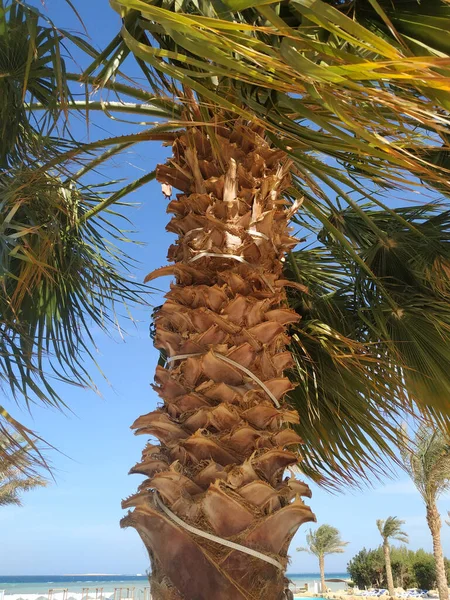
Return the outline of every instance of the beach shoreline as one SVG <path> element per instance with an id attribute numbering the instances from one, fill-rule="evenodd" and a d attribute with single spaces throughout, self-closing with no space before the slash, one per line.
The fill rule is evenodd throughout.
<path id="1" fill-rule="evenodd" d="M 0 600 L 150 600 L 150 587 L 148 575 L 121 575 L 84 573 L 82 574 L 10 576 L 0 576 Z M 298 597 L 304 598 L 323 597 L 313 593 L 319 589 L 320 575 L 317 573 L 288 573 L 287 577 L 291 581 L 293 592 L 308 585 L 310 592 Z M 342 579 L 349 578 L 347 573 L 331 573 L 326 576 Z M 342 583 L 329 583 L 332 592 L 337 592 Z"/>
<path id="2" fill-rule="evenodd" d="M 0 588 L 0 600 L 151 600 L 150 586 L 148 585 L 137 589 L 131 586 L 122 586 L 110 591 L 106 591 L 102 588 L 94 587 L 86 587 L 79 591 L 72 591 L 62 588 L 50 588 L 46 591 L 43 590 L 36 593 L 23 593 L 19 592 L 7 594 Z M 297 599 L 304 598 L 324 598 L 319 594 L 305 593 L 307 594 L 294 594 Z"/>
<path id="3" fill-rule="evenodd" d="M 0 590 L 5 590 L 5 596 L 30 594 L 37 598 L 41 596 L 47 598 L 49 589 L 60 589 L 67 590 L 73 597 L 73 593 L 80 594 L 82 590 L 88 588 L 95 593 L 95 589 L 102 589 L 105 595 L 113 594 L 115 590 L 134 588 L 136 599 L 138 600 L 138 595 L 142 596 L 142 590 L 149 587 L 149 580 L 147 575 L 95 575 L 86 573 L 82 575 L 44 575 L 0 576 Z M 319 573 L 288 573 L 287 576 L 297 589 L 302 588 L 307 584 L 310 590 L 309 597 L 313 596 L 314 584 L 319 585 L 320 577 Z M 329 573 L 326 577 L 344 579 L 349 577 L 347 573 Z M 333 593 L 341 587 L 343 583 L 329 583 L 330 587 Z"/>

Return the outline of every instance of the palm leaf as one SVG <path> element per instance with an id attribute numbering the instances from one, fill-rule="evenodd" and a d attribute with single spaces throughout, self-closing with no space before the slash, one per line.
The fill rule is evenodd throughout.
<path id="1" fill-rule="evenodd" d="M 450 289 L 450 213 L 438 205 L 423 205 L 415 208 L 401 208 L 394 211 L 399 218 L 393 219 L 390 213 L 369 206 L 365 206 L 365 214 L 382 234 L 381 238 L 372 228 L 366 225 L 360 215 L 352 209 L 346 209 L 332 218 L 337 227 L 351 243 L 375 277 L 369 277 L 364 269 L 356 267 L 354 273 L 358 309 L 365 322 L 367 342 L 378 344 L 378 348 L 393 364 L 402 367 L 408 393 L 419 405 L 435 407 L 439 411 L 445 412 L 447 405 L 446 399 L 450 391 L 447 371 L 449 363 L 448 342 L 450 315 L 448 304 Z M 320 233 L 324 242 L 334 253 L 345 254 L 340 241 L 327 230 Z"/>
<path id="2" fill-rule="evenodd" d="M 105 192 L 90 187 L 62 182 L 60 178 L 39 170 L 25 168 L 12 171 L 0 181 L 2 264 L 2 300 L 0 304 L 0 317 L 3 333 L 0 359 L 5 367 L 0 371 L 15 395 L 21 395 L 27 400 L 38 393 L 40 399 L 54 404 L 60 401 L 47 379 L 46 369 L 53 373 L 54 377 L 84 385 L 93 385 L 84 363 L 85 355 L 93 357 L 90 347 L 95 342 L 90 332 L 93 324 L 106 331 L 116 323 L 116 304 L 132 304 L 140 300 L 143 289 L 125 274 L 131 266 L 130 259 L 112 241 L 123 241 L 125 233 L 108 221 L 107 210 L 95 219 L 83 220 L 84 215 L 100 203 Z M 39 392 L 35 376 L 44 384 L 44 392 Z"/>
<path id="3" fill-rule="evenodd" d="M 308 287 L 308 295 L 294 291 L 290 293 L 289 302 L 303 318 L 292 329 L 292 348 L 297 363 L 290 377 L 299 384 L 290 395 L 290 400 L 302 416 L 298 431 L 305 441 L 303 461 L 308 474 L 320 473 L 325 483 L 333 483 L 337 474 L 345 481 L 357 481 L 361 474 L 382 473 L 386 465 L 373 450 L 382 449 L 384 456 L 396 461 L 397 429 L 406 413 L 417 414 L 417 408 L 425 417 L 448 418 L 448 408 L 450 355 L 448 326 L 449 260 L 449 214 L 436 205 L 396 209 L 398 218 L 392 218 L 390 212 L 363 205 L 365 217 L 370 217 L 370 226 L 356 210 L 348 208 L 328 216 L 334 228 L 315 229 L 316 247 L 292 253 L 285 269 L 286 277 Z M 304 220 L 298 219 L 300 225 L 314 229 Z M 362 263 L 354 261 L 355 252 Z"/>
<path id="4" fill-rule="evenodd" d="M 47 485 L 47 481 L 38 475 L 37 471 L 44 466 L 41 460 L 41 454 L 39 450 L 35 451 L 33 447 L 36 441 L 35 439 L 32 446 L 22 437 L 14 433 L 12 429 L 8 428 L 0 428 L 0 506 L 11 505 L 9 504 L 21 505 L 20 495 L 36 487 L 41 487 Z"/>
<path id="5" fill-rule="evenodd" d="M 0 4 L 0 284 L 0 380 L 18 402 L 41 402 L 64 407 L 64 402 L 55 389 L 55 380 L 94 388 L 86 359 L 94 360 L 95 341 L 91 332 L 94 325 L 107 332 L 119 327 L 119 306 L 127 313 L 127 307 L 144 300 L 144 288 L 135 282 L 130 274 L 134 264 L 123 248 L 130 239 L 128 224 L 118 212 L 107 209 L 113 203 L 120 207 L 122 197 L 152 178 L 147 175 L 120 188 L 113 182 L 106 186 L 101 181 L 96 186 L 84 184 L 86 174 L 104 161 L 129 147 L 130 143 L 105 143 L 109 150 L 103 154 L 72 140 L 64 117 L 68 108 L 79 110 L 70 90 L 65 65 L 59 46 L 67 39 L 92 57 L 97 53 L 83 39 L 58 29 L 33 6 L 13 1 Z M 14 430 L 23 437 L 37 455 L 36 436 L 2 408 L 0 412 L 0 432 Z M 156 99 L 154 105 L 148 104 L 146 114 L 155 117 L 171 114 L 172 104 Z M 40 466 L 47 467 L 47 461 L 41 456 Z M 129 86 L 123 85 L 119 89 L 129 91 Z M 40 110 L 29 110 L 35 104 Z"/>
<path id="6" fill-rule="evenodd" d="M 229 107 L 231 97 L 235 106 L 251 108 L 253 116 L 293 147 L 296 160 L 307 163 L 312 152 L 316 152 L 320 168 L 352 185 L 344 170 L 326 160 L 327 155 L 360 171 L 362 178 L 384 185 L 397 181 L 403 171 L 445 187 L 445 171 L 437 169 L 422 157 L 438 143 L 447 144 L 443 137 L 448 122 L 439 108 L 448 101 L 448 58 L 406 50 L 390 30 L 373 32 L 375 19 L 380 20 L 376 12 L 360 17 L 367 27 L 356 21 L 360 13 L 357 2 L 354 14 L 346 15 L 335 7 L 317 0 L 313 3 L 301 0 L 284 5 L 274 2 L 229 2 L 223 12 L 206 2 L 157 3 L 146 0 L 119 0 L 111 4 L 125 16 L 123 32 L 124 45 L 153 70 L 163 72 L 196 90 L 202 98 Z M 130 22 L 139 23 L 140 38 L 134 36 Z M 325 148 L 322 135 L 329 136 Z"/>
<path id="7" fill-rule="evenodd" d="M 409 439 L 405 427 L 402 431 L 400 437 L 405 442 L 402 447 L 402 459 L 406 469 L 427 506 L 433 506 L 440 495 L 444 493 L 450 489 L 450 438 L 448 433 L 427 424 L 422 424 L 418 427 L 413 439 Z"/>
<path id="8" fill-rule="evenodd" d="M 378 519 L 376 523 L 379 531 L 382 537 L 384 542 L 388 542 L 389 539 L 394 539 L 400 541 L 404 543 L 408 543 L 408 536 L 402 529 L 402 527 L 406 522 L 395 517 L 389 516 L 386 520 Z"/>
<path id="9" fill-rule="evenodd" d="M 309 530 L 306 536 L 306 539 L 308 546 L 297 548 L 297 551 L 305 551 L 320 557 L 322 557 L 328 554 L 343 553 L 345 546 L 347 546 L 349 542 L 345 542 L 341 539 L 341 535 L 338 529 L 327 524 L 323 524 L 315 531 Z"/>
<path id="10" fill-rule="evenodd" d="M 361 332 L 362 324 L 355 301 L 350 270 L 344 261 L 339 262 L 326 248 L 301 249 L 291 254 L 285 270 L 286 277 L 308 287 L 308 295 L 290 291 L 289 302 L 303 318 L 292 329 L 291 349 L 294 355 L 295 367 L 290 376 L 298 385 L 288 398 L 301 416 L 300 425 L 295 427 L 305 443 L 302 453 L 302 468 L 312 477 L 327 485 L 358 482 L 364 477 L 381 476 L 390 470 L 375 451 L 377 447 L 387 457 L 396 461 L 394 447 L 397 437 L 397 428 L 403 417 L 406 406 L 403 397 L 398 393 L 402 388 L 401 379 L 397 370 L 387 361 L 380 359 L 378 346 L 366 342 Z"/>

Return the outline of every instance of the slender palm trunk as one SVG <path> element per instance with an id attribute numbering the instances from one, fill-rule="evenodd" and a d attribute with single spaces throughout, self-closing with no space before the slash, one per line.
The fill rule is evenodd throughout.
<path id="1" fill-rule="evenodd" d="M 298 415 L 282 400 L 292 384 L 282 373 L 293 364 L 287 348 L 287 325 L 297 320 L 297 315 L 286 307 L 282 266 L 283 254 L 296 243 L 289 235 L 289 214 L 280 196 L 289 184 L 285 154 L 270 147 L 261 133 L 236 120 L 228 126 L 190 127 L 175 139 L 172 159 L 157 171 L 158 180 L 182 191 L 167 207 L 174 215 L 167 229 L 179 236 L 168 255 L 175 265 L 158 270 L 157 275 L 173 274 L 176 279 L 155 319 L 155 345 L 170 357 L 165 367 L 157 367 L 155 388 L 164 403 L 160 408 L 139 418 L 133 426 L 139 433 L 156 437 L 160 444 L 146 446 L 141 462 L 131 471 L 147 475 L 137 494 L 124 501 L 124 507 L 135 507 L 122 523 L 136 528 L 148 549 L 152 565 L 152 592 L 154 600 L 280 600 L 283 596 L 283 569 L 226 544 L 232 542 L 258 551 L 286 566 L 288 545 L 299 525 L 315 518 L 299 496 L 311 496 L 308 487 L 291 476 L 283 479 L 285 470 L 298 461 L 295 448 L 301 441 L 288 424 L 298 422 Z M 185 525 L 210 533 L 223 541 L 206 539 Z"/>
<path id="2" fill-rule="evenodd" d="M 324 555 L 320 555 L 319 558 L 319 565 L 321 581 L 321 593 L 325 593 L 326 591 L 325 575 L 324 564 Z"/>
<path id="3" fill-rule="evenodd" d="M 384 540 L 383 544 L 384 558 L 385 558 L 386 574 L 387 583 L 389 595 L 391 598 L 395 596 L 391 563 L 390 554 L 390 548 L 388 540 Z"/>
<path id="4" fill-rule="evenodd" d="M 427 522 L 432 536 L 433 544 L 433 550 L 436 566 L 436 574 L 437 586 L 440 600 L 448 600 L 449 598 L 448 585 L 442 548 L 441 539 L 441 520 L 439 512 L 435 503 L 431 503 L 427 505 Z"/>

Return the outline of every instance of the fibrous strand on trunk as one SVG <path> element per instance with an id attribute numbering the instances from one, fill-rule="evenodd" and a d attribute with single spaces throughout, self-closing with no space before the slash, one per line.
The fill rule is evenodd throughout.
<path id="1" fill-rule="evenodd" d="M 147 476 L 137 494 L 126 500 L 123 506 L 135 508 L 122 522 L 137 529 L 149 551 L 152 562 L 152 592 L 155 600 L 207 600 L 280 599 L 283 591 L 283 573 L 274 566 L 238 550 L 201 538 L 174 523 L 155 503 L 156 492 L 170 510 L 187 523 L 222 538 L 259 551 L 286 564 L 288 544 L 300 524 L 315 518 L 300 496 L 311 496 L 307 485 L 284 473 L 299 461 L 295 448 L 301 441 L 288 424 L 298 422 L 298 414 L 287 405 L 283 397 L 293 386 L 284 373 L 292 364 L 287 326 L 300 317 L 286 306 L 281 258 L 297 241 L 290 236 L 289 211 L 281 195 L 290 183 L 285 153 L 272 149 L 261 133 L 236 120 L 228 126 L 213 126 L 214 145 L 205 127 L 192 126 L 178 136 L 173 146 L 173 158 L 156 171 L 159 182 L 183 191 L 167 205 L 173 216 L 167 228 L 179 237 L 169 250 L 169 258 L 174 264 L 150 275 L 147 280 L 164 273 L 176 277 L 155 319 L 155 345 L 168 356 L 167 366 L 157 368 L 154 387 L 164 403 L 156 410 L 137 419 L 133 426 L 138 433 L 155 437 L 160 445 L 147 444 L 140 461 L 131 471 Z"/>

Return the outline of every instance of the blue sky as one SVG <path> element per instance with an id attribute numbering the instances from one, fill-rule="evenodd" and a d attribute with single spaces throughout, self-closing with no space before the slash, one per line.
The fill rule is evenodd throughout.
<path id="1" fill-rule="evenodd" d="M 145 441 L 144 437 L 134 437 L 129 427 L 138 415 L 153 410 L 158 399 L 150 387 L 158 355 L 147 334 L 152 310 L 151 306 L 135 312 L 137 324 L 126 323 L 128 334 L 123 342 L 118 335 L 110 337 L 94 330 L 98 351 L 98 360 L 108 379 L 108 383 L 97 376 L 101 395 L 67 386 L 58 388 L 73 414 L 35 407 L 31 416 L 10 403 L 9 407 L 14 414 L 60 450 L 49 455 L 55 471 L 56 483 L 25 495 L 23 508 L 10 507 L 0 509 L 0 536 L 1 542 L 0 575 L 84 573 L 143 573 L 148 566 L 146 551 L 134 530 L 121 530 L 118 523 L 123 513 L 119 501 L 134 491 L 140 480 L 139 476 L 127 476 L 128 469 L 138 460 Z M 311 505 L 320 523 L 330 523 L 339 528 L 344 539 L 350 541 L 345 554 L 328 557 L 327 571 L 342 571 L 351 557 L 363 546 L 372 547 L 380 544 L 375 519 L 395 515 L 405 520 L 411 548 L 431 549 L 431 541 L 425 520 L 424 507 L 412 484 L 403 473 L 383 486 L 375 481 L 373 488 L 360 492 L 346 490 L 344 494 L 332 495 L 314 486 Z M 133 248 L 132 255 L 140 262 L 134 276 L 140 281 L 151 270 L 166 264 L 166 251 L 173 237 L 163 230 L 167 222 L 166 205 L 158 184 L 152 183 L 131 197 L 137 206 L 129 212 L 138 232 L 135 237 L 147 245 Z M 106 0 L 72 0 L 85 21 L 95 46 L 102 46 L 119 28 L 119 20 Z M 165 159 L 169 151 L 154 142 L 123 155 L 104 174 L 112 179 L 138 177 Z M 93 119 L 89 136 L 81 119 L 71 116 L 71 123 L 76 136 L 92 139 L 106 131 L 111 134 L 129 131 L 129 125 L 97 115 Z M 291 547 L 291 572 L 317 572 L 316 560 L 308 555 L 295 553 L 295 547 L 305 544 L 305 527 L 297 533 Z M 53 20 L 62 27 L 79 27 L 61 0 L 47 0 L 46 7 Z M 443 526 L 444 551 L 450 557 L 450 527 Z M 441 512 L 450 510 L 450 495 L 440 501 Z M 161 303 L 162 293 L 155 293 L 150 302 L 156 306 Z M 162 290 L 167 289 L 168 279 L 156 282 Z"/>

